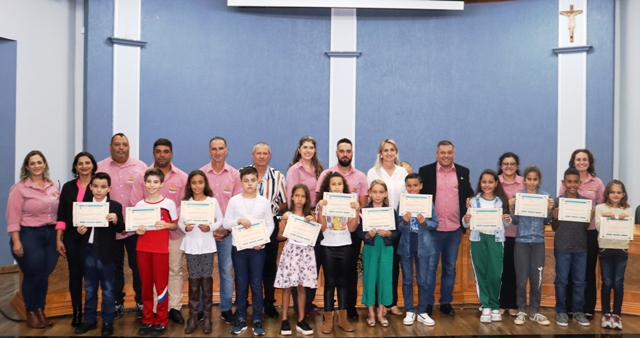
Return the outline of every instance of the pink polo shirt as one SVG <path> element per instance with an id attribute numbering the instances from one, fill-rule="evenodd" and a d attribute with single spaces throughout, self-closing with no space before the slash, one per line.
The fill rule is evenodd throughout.
<path id="1" fill-rule="evenodd" d="M 97 172 L 104 172 L 110 175 L 111 179 L 111 186 L 110 199 L 119 202 L 123 208 L 123 217 L 126 217 L 126 207 L 131 207 L 135 205 L 130 203 L 130 198 L 135 176 L 140 173 L 144 174 L 147 168 L 146 164 L 140 160 L 129 157 L 127 161 L 121 166 L 120 166 L 110 157 L 98 162 Z M 126 235 L 116 234 L 116 239 L 123 239 L 133 234 L 135 232 L 131 232 Z"/>
<path id="2" fill-rule="evenodd" d="M 242 188 L 239 171 L 234 168 L 225 162 L 224 166 L 220 172 L 215 172 L 212 167 L 211 163 L 209 163 L 200 168 L 206 175 L 211 189 L 212 189 L 214 196 L 218 202 L 223 213 L 226 213 L 226 208 L 231 197 L 241 193 L 242 192 Z"/>
<path id="3" fill-rule="evenodd" d="M 287 186 L 287 199 L 290 200 L 293 188 L 296 184 L 302 183 L 305 184 L 308 188 L 311 194 L 311 206 L 315 208 L 316 202 L 316 195 L 312 192 L 316 191 L 316 187 L 319 181 L 316 177 L 315 168 L 312 168 L 312 171 L 307 170 L 304 166 L 300 160 L 287 170 L 286 178 Z"/>
<path id="4" fill-rule="evenodd" d="M 595 207 L 599 204 L 602 204 L 604 200 L 604 193 L 605 187 L 602 181 L 598 178 L 588 174 L 586 180 L 581 185 L 578 190 L 578 194 L 584 197 L 592 200 L 592 207 L 595 211 Z M 595 230 L 595 219 L 592 219 L 589 228 L 586 230 Z M 559 193 L 560 197 L 566 190 L 565 186 L 561 185 Z"/>
<path id="5" fill-rule="evenodd" d="M 460 226 L 460 219 L 461 219 L 459 207 L 458 182 L 456 169 L 454 164 L 447 172 L 438 162 L 436 165 L 436 196 L 435 206 L 438 217 L 439 224 L 437 230 L 440 231 L 449 232 L 457 230 Z"/>
<path id="6" fill-rule="evenodd" d="M 178 217 L 179 217 L 180 213 L 181 200 L 184 198 L 184 192 L 188 177 L 188 175 L 171 163 L 171 170 L 165 175 L 163 187 L 159 191 L 162 196 L 171 200 L 175 203 Z M 148 196 L 148 192 L 144 186 L 144 172 L 136 175 L 133 185 L 129 202 L 132 205 L 134 205 Z M 180 238 L 185 234 L 179 229 L 177 229 L 169 232 L 170 239 L 175 240 Z M 149 167 L 151 168 L 155 167 L 155 162 Z"/>
<path id="7" fill-rule="evenodd" d="M 524 177 L 516 175 L 514 182 L 510 183 L 505 182 L 503 175 L 499 175 L 499 179 L 507 196 L 510 200 L 517 192 L 521 191 L 525 188 L 524 185 Z M 517 232 L 517 225 L 511 224 L 505 231 L 505 237 L 515 237 Z"/>
<path id="8" fill-rule="evenodd" d="M 55 224 L 57 219 L 57 212 L 60 192 L 58 186 L 50 181 L 46 181 L 44 188 L 41 188 L 28 177 L 24 182 L 19 182 L 13 185 L 10 189 L 7 205 L 6 218 L 7 216 L 7 232 L 13 232 L 20 231 L 20 226 L 31 227 L 39 227 L 45 225 Z"/>
<path id="9" fill-rule="evenodd" d="M 323 171 L 318 178 L 315 190 L 316 193 L 320 191 L 322 182 L 327 174 L 331 172 L 338 172 L 342 174 L 345 178 L 352 194 L 356 194 L 358 196 L 367 196 L 368 194 L 367 178 L 364 173 L 356 169 L 351 166 L 349 168 L 349 172 L 345 174 L 341 171 L 339 164 L 337 164 L 330 168 Z"/>

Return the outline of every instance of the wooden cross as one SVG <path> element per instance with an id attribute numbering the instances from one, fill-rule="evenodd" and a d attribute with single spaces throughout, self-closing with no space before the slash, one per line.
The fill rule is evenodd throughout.
<path id="1" fill-rule="evenodd" d="M 583 13 L 583 11 L 582 10 L 578 10 L 574 11 L 574 6 L 572 3 L 570 6 L 570 10 L 568 11 L 560 11 L 560 14 L 566 16 L 570 19 L 569 20 L 570 42 L 573 43 L 574 41 L 574 34 L 575 20 L 575 16 Z"/>

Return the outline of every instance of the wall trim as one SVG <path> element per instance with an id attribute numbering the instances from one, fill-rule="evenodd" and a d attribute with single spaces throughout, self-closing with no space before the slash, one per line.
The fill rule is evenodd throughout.
<path id="1" fill-rule="evenodd" d="M 115 37 L 110 37 L 107 39 L 113 43 L 111 44 L 118 45 L 143 47 L 145 46 L 147 42 L 145 41 L 136 40 L 119 38 Z"/>
<path id="2" fill-rule="evenodd" d="M 352 51 L 329 51 L 324 53 L 330 57 L 342 57 L 344 58 L 349 57 L 353 57 L 357 58 L 357 57 L 361 56 L 362 52 Z"/>
<path id="3" fill-rule="evenodd" d="M 584 46 L 566 47 L 552 48 L 553 52 L 557 54 L 568 53 L 583 52 L 587 52 L 592 49 L 592 45 L 588 45 Z"/>

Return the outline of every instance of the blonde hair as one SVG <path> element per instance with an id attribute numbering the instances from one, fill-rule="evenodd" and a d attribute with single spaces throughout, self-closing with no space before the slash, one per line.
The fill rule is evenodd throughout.
<path id="1" fill-rule="evenodd" d="M 21 182 L 27 181 L 25 180 L 30 177 L 29 171 L 27 169 L 29 163 L 30 157 L 37 155 L 41 157 L 45 165 L 42 176 L 44 181 L 51 181 L 49 175 L 49 168 L 48 163 L 45 157 L 41 151 L 37 150 L 31 150 L 25 157 L 21 168 L 20 179 Z"/>
<path id="2" fill-rule="evenodd" d="M 396 165 L 400 165 L 399 154 L 399 152 L 397 144 L 394 140 L 390 138 L 387 138 L 382 140 L 380 144 L 378 149 L 378 153 L 375 162 L 374 167 L 378 172 L 382 164 L 381 157 L 381 153 L 383 149 L 386 144 L 392 144 L 396 151 L 396 157 L 394 161 L 395 166 Z"/>
<path id="3" fill-rule="evenodd" d="M 369 189 L 368 205 L 369 203 L 370 205 L 373 201 L 370 195 L 370 191 L 372 190 L 375 185 L 379 185 L 383 187 L 386 193 L 388 190 L 386 183 L 382 180 L 380 179 L 376 179 L 371 182 Z M 387 206 L 388 207 L 390 205 L 388 197 L 388 193 L 387 195 L 383 201 L 383 206 Z"/>

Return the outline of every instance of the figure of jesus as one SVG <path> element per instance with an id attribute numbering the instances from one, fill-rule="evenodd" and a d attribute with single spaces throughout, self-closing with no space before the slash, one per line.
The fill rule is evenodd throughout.
<path id="1" fill-rule="evenodd" d="M 583 10 L 578 10 L 574 11 L 574 5 L 572 4 L 569 11 L 560 11 L 560 14 L 566 16 L 570 19 L 569 20 L 570 42 L 573 43 L 574 41 L 574 34 L 575 20 L 575 16 L 579 14 L 582 14 Z"/>

